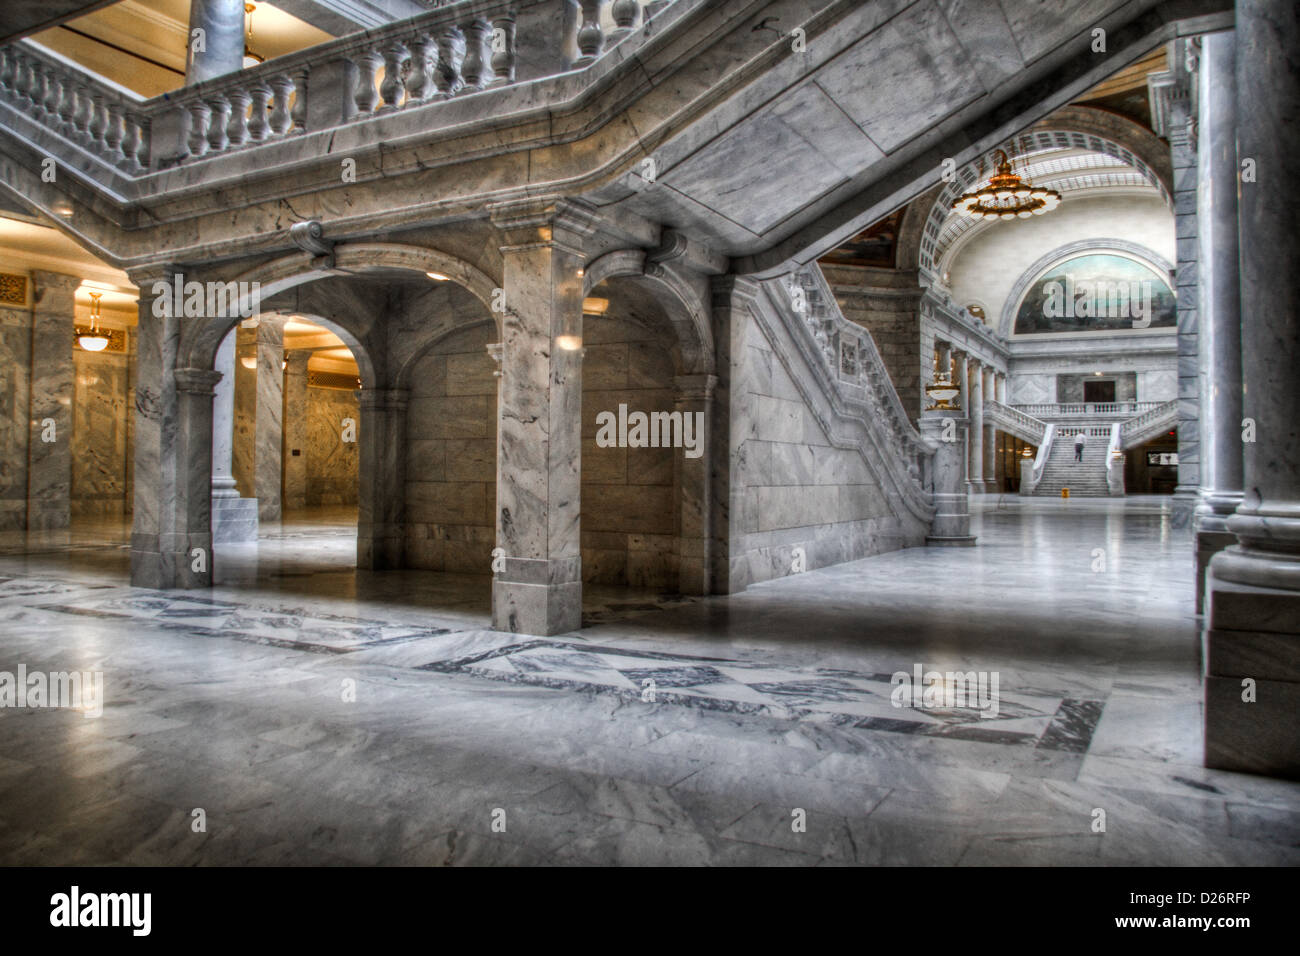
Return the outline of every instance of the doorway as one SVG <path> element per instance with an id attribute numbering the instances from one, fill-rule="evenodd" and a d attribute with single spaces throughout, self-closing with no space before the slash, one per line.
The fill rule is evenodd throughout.
<path id="1" fill-rule="evenodd" d="M 1116 384 L 1113 380 L 1109 381 L 1088 381 L 1084 380 L 1084 403 L 1115 403 Z"/>

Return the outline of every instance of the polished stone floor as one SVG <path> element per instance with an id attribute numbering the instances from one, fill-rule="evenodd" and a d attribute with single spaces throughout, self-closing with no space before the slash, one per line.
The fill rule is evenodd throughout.
<path id="1" fill-rule="evenodd" d="M 353 515 L 340 511 L 295 515 L 258 544 L 218 553 L 218 585 L 207 592 L 152 592 L 126 587 L 126 530 L 115 523 L 77 526 L 70 539 L 0 543 L 0 671 L 103 671 L 107 701 L 98 719 L 69 709 L 0 708 L 0 864 L 262 864 L 870 864 L 1259 865 L 1300 863 L 1300 784 L 1202 769 L 1197 621 L 1191 614 L 1192 560 L 1188 532 L 1171 528 L 1167 498 L 1040 500 L 977 498 L 977 549 L 913 549 L 773 581 L 731 598 L 690 599 L 589 587 L 582 631 L 547 640 L 503 634 L 488 629 L 489 578 L 419 572 L 357 573 L 352 567 Z M 997 716 L 959 700 L 918 708 L 893 706 L 891 675 L 922 670 L 988 672 L 999 680 Z"/>

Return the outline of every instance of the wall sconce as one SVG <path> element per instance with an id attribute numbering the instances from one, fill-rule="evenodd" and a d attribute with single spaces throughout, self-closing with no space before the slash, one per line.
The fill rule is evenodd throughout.
<path id="1" fill-rule="evenodd" d="M 603 315 L 607 312 L 609 305 L 609 300 L 604 298 L 592 297 L 587 297 L 583 299 L 583 313 L 587 315 Z"/>
<path id="2" fill-rule="evenodd" d="M 577 351 L 582 349 L 582 340 L 580 336 L 570 335 L 560 335 L 556 337 L 556 344 L 560 349 L 568 351 Z"/>

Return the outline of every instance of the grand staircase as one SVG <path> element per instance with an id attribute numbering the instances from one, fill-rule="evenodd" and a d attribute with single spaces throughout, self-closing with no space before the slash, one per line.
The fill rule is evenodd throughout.
<path id="1" fill-rule="evenodd" d="M 1107 446 L 1105 439 L 1091 437 L 1084 449 L 1082 462 L 1075 462 L 1074 439 L 1068 436 L 1061 436 L 1054 441 L 1040 481 L 1034 491 L 1035 496 L 1059 497 L 1063 488 L 1069 488 L 1071 497 L 1107 497 L 1109 493 L 1106 468 Z"/>

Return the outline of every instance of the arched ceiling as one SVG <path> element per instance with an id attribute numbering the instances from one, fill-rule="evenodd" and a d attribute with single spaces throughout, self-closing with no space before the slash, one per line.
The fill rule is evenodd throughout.
<path id="1" fill-rule="evenodd" d="M 1152 170 L 1121 147 L 1093 142 L 1084 147 L 1077 144 L 1080 136 L 1059 132 L 1033 134 L 1017 138 L 1016 145 L 1021 151 L 1015 158 L 1015 173 L 1035 185 L 1055 189 L 1063 195 L 1062 206 L 1072 197 L 1104 190 L 1121 189 L 1159 195 L 1169 206 L 1170 198 L 1163 184 Z M 985 230 L 1003 225 L 1000 221 L 976 219 L 951 210 L 951 202 L 963 193 L 977 190 L 989 184 L 992 163 L 984 163 L 984 169 L 968 167 L 935 200 L 929 213 L 921 246 L 921 269 L 932 276 L 941 276 L 952 258 L 964 243 Z M 1097 150 L 1097 144 L 1109 147 Z"/>

